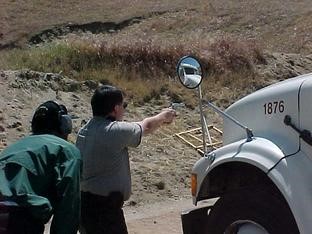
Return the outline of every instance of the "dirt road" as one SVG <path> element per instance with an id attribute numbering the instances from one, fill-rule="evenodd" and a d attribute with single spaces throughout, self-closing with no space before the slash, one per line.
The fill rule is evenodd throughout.
<path id="1" fill-rule="evenodd" d="M 180 200 L 172 200 L 150 204 L 142 206 L 125 206 L 124 211 L 126 220 L 129 234 L 182 234 L 181 212 L 194 207 L 191 199 L 182 199 Z M 199 206 L 204 206 L 212 204 L 216 200 L 210 200 L 199 204 Z M 49 234 L 49 223 L 46 227 L 45 234 Z"/>
<path id="2" fill-rule="evenodd" d="M 191 199 L 181 199 L 183 200 L 178 200 L 162 202 L 135 208 L 133 207 L 126 207 L 124 208 L 129 234 L 181 234 L 182 232 L 181 214 L 182 210 L 186 210 L 194 207 Z M 201 206 L 207 206 L 212 204 L 216 201 L 214 199 L 203 202 L 198 205 Z"/>
<path id="3" fill-rule="evenodd" d="M 141 207 L 124 207 L 125 215 L 129 233 L 130 234 L 178 234 L 182 233 L 182 227 L 180 215 L 182 210 L 187 209 L 192 207 L 191 199 L 187 199 L 189 200 L 170 201 L 152 204 Z"/>

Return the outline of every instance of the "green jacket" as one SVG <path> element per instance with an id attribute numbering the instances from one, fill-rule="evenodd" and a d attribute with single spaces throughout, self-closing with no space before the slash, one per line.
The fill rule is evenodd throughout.
<path id="1" fill-rule="evenodd" d="M 80 151 L 72 144 L 58 137 L 51 135 L 31 135 L 20 140 L 10 146 L 0 153 L 0 194 L 4 200 L 16 202 L 20 206 L 27 208 L 33 216 L 40 219 L 45 223 L 53 216 L 50 232 L 52 234 L 72 234 L 77 233 L 80 215 L 80 189 L 79 185 L 80 181 L 81 163 Z"/>

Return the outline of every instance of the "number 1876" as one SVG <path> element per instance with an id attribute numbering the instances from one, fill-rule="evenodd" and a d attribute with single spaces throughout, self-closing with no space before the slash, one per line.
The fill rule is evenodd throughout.
<path id="1" fill-rule="evenodd" d="M 283 100 L 279 100 L 279 101 L 268 102 L 263 105 L 264 107 L 264 111 L 265 115 L 270 114 L 283 113 L 285 109 L 284 102 Z"/>

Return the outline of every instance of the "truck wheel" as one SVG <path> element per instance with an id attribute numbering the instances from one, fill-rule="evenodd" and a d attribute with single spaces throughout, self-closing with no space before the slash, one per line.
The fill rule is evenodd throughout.
<path id="1" fill-rule="evenodd" d="M 300 234 L 292 214 L 286 202 L 272 190 L 243 190 L 232 194 L 228 194 L 220 198 L 216 203 L 210 212 L 205 232 L 211 234 L 246 234 L 244 233 L 253 234 Z"/>

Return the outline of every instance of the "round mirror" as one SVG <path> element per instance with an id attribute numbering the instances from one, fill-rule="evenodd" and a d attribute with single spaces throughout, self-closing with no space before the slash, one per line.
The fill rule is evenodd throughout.
<path id="1" fill-rule="evenodd" d="M 202 69 L 200 63 L 193 57 L 189 56 L 185 56 L 180 59 L 177 66 L 177 73 L 180 80 L 182 84 L 186 87 L 190 89 L 194 89 L 198 87 L 200 84 L 202 80 Z"/>

